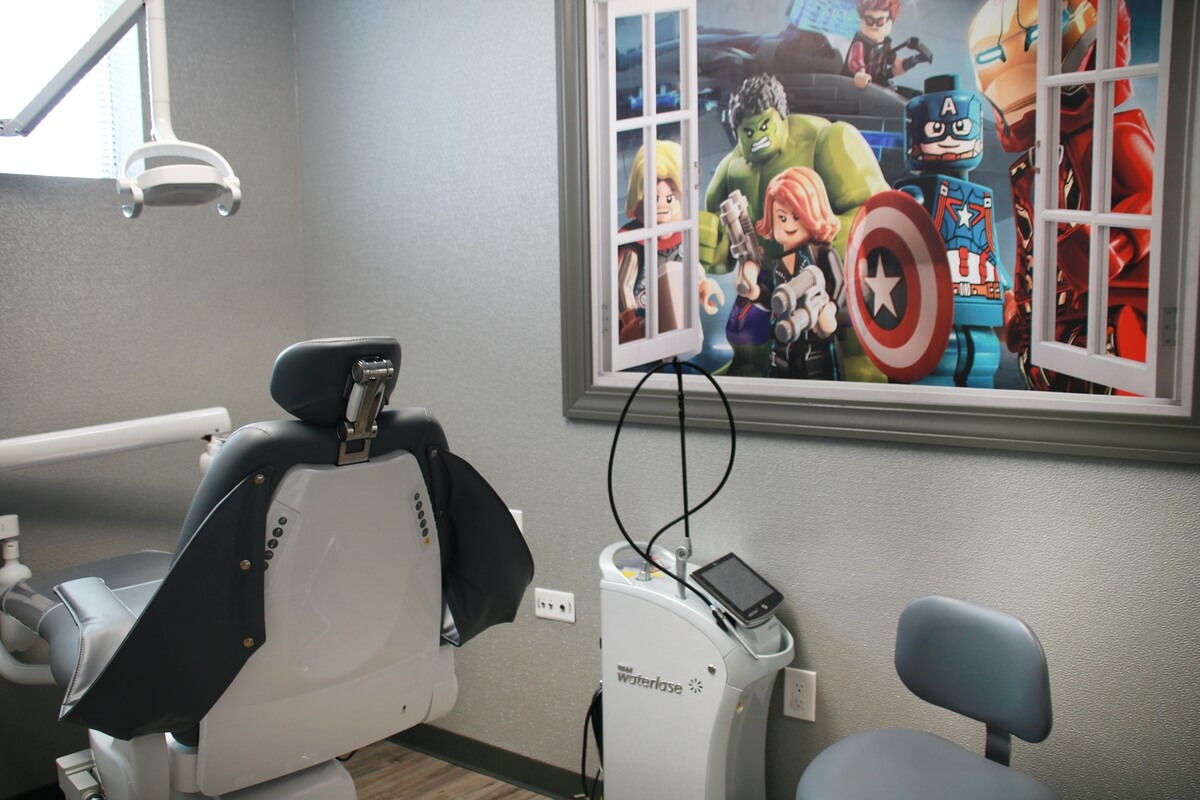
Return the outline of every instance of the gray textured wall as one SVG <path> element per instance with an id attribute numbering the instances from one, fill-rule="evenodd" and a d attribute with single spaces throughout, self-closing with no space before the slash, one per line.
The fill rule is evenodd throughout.
<path id="1" fill-rule="evenodd" d="M 238 423 L 275 413 L 265 391 L 265 373 L 280 347 L 302 336 L 376 332 L 398 336 L 406 349 L 396 401 L 428 406 L 441 418 L 453 447 L 486 474 L 512 506 L 523 509 L 539 585 L 576 592 L 579 621 L 574 627 L 534 620 L 530 610 L 459 652 L 460 699 L 442 727 L 567 769 L 576 768 L 583 712 L 599 674 L 598 553 L 616 537 L 603 487 L 611 426 L 561 418 L 554 32 L 553 3 L 360 0 L 354 2 L 209 0 L 168 4 L 176 132 L 215 147 L 233 162 L 247 190 L 238 216 L 220 221 L 213 210 L 149 211 L 136 224 L 121 220 L 110 184 L 0 176 L 0 437 L 214 404 L 227 405 Z M 700 556 L 737 550 L 786 593 L 784 620 L 799 638 L 795 664 L 818 671 L 818 723 L 771 718 L 768 760 L 772 799 L 789 798 L 803 765 L 825 745 L 855 731 L 887 724 L 927 727 L 979 748 L 983 732 L 910 697 L 890 667 L 894 623 L 904 601 L 929 590 L 960 594 L 1019 613 L 1036 628 L 1051 659 L 1057 728 L 1043 746 L 1016 744 L 1013 762 L 1054 785 L 1065 798 L 1188 797 L 1197 795 L 1200 522 L 1200 472 L 1182 467 L 746 435 L 730 486 L 692 527 Z M 196 480 L 194 447 L 173 447 L 0 475 L 0 513 L 21 513 L 26 560 L 40 570 L 136 546 L 169 546 Z M 0 686 L 5 748 L 0 749 L 0 798 L 47 781 L 64 732 L 35 720 L 54 714 L 54 691 L 27 693 Z M 674 433 L 634 426 L 623 441 L 620 489 L 626 522 L 657 527 L 678 505 Z M 689 437 L 693 493 L 705 490 L 720 475 L 727 442 L 717 433 Z M 806 495 L 762 478 L 794 464 Z"/>
<path id="2" fill-rule="evenodd" d="M 296 0 L 308 330 L 313 336 L 356 332 L 365 326 L 399 337 L 406 350 L 397 398 L 431 407 L 445 425 L 451 444 L 491 479 L 512 507 L 523 508 L 539 586 L 575 591 L 579 620 L 574 627 L 534 620 L 531 612 L 467 645 L 459 654 L 460 700 L 442 727 L 541 760 L 575 770 L 584 710 L 599 677 L 597 554 L 618 536 L 608 510 L 604 477 L 612 427 L 561 418 L 554 28 L 553 2 L 325 2 Z M 896 678 L 890 660 L 895 622 L 904 602 L 926 591 L 948 592 L 996 605 L 1025 617 L 1039 633 L 1051 661 L 1057 727 L 1045 745 L 1015 744 L 1014 763 L 1054 785 L 1066 799 L 1196 796 L 1200 585 L 1200 472 L 1169 466 L 747 435 L 739 439 L 738 463 L 729 487 L 692 527 L 700 555 L 715 556 L 734 548 L 786 593 L 783 618 L 799 638 L 795 664 L 818 671 L 818 722 L 771 718 L 768 769 L 772 799 L 790 798 L 803 765 L 830 742 L 856 731 L 887 725 L 926 726 L 981 750 L 983 730 L 916 701 Z M 677 433 L 631 427 L 622 443 L 622 516 L 645 529 L 670 519 L 678 505 L 676 456 Z M 696 497 L 720 476 L 728 446 L 720 434 L 697 433 L 687 442 Z M 763 478 L 794 469 L 795 482 Z"/>
<path id="3" fill-rule="evenodd" d="M 167 3 L 173 126 L 178 135 L 215 148 L 231 162 L 245 187 L 243 205 L 236 217 L 221 219 L 213 206 L 194 209 L 147 209 L 137 221 L 123 219 L 113 182 L 0 176 L 0 438 L 218 405 L 227 406 L 236 425 L 275 415 L 266 385 L 275 354 L 305 333 L 291 0 L 207 0 Z M 199 441 L 69 463 L 0 473 L 0 514 L 20 514 L 23 560 L 38 571 L 145 547 L 171 548 L 198 478 Z M 61 693 L 51 689 L 25 690 L 0 684 L 0 798 L 55 781 L 53 759 L 86 742 L 84 733 L 54 721 Z"/>

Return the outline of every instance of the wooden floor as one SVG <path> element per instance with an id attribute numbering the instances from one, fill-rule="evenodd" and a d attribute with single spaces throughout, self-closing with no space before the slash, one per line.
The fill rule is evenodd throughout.
<path id="1" fill-rule="evenodd" d="M 355 753 L 344 765 L 354 779 L 359 800 L 545 800 L 542 796 L 512 786 L 491 778 L 416 752 L 385 740 Z"/>

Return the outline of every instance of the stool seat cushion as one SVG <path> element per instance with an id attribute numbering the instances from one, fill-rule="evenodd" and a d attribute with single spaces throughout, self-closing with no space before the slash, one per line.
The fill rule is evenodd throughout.
<path id="1" fill-rule="evenodd" d="M 853 735 L 837 742 L 818 755 L 805 770 L 797 788 L 796 800 L 963 800 L 1054 800 L 1058 796 L 1046 786 L 1027 774 L 995 762 L 928 732 L 903 729 L 880 729 Z"/>

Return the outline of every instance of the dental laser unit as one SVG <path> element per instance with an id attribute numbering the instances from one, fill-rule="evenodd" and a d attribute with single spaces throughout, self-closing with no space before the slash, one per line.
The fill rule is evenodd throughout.
<path id="1" fill-rule="evenodd" d="M 728 572 L 713 582 L 727 595 L 722 602 L 710 588 L 708 599 L 717 605 L 719 619 L 693 588 L 685 588 L 666 573 L 675 572 L 696 586 L 704 569 L 687 562 L 684 547 L 674 555 L 658 546 L 651 553 L 655 563 L 649 566 L 626 542 L 617 542 L 601 552 L 601 661 L 602 665 L 604 793 L 605 800 L 635 800 L 648 797 L 684 800 L 762 800 L 765 796 L 765 736 L 771 693 L 779 671 L 793 660 L 794 638 L 772 614 L 779 594 L 742 563 L 719 559 L 714 569 Z M 736 617 L 746 615 L 753 624 L 747 625 Z"/>
<path id="2" fill-rule="evenodd" d="M 729 402 L 714 376 L 698 364 L 676 358 L 653 367 L 636 385 L 618 419 L 608 463 L 608 493 L 614 520 L 625 540 L 606 547 L 600 556 L 602 678 L 597 733 L 603 767 L 605 800 L 763 800 L 765 796 L 765 735 L 770 699 L 778 672 L 792 661 L 795 646 L 791 633 L 774 617 L 783 595 L 732 552 L 702 566 L 691 562 L 690 518 L 718 495 L 731 474 L 736 446 L 736 428 Z M 621 519 L 614 489 L 614 463 L 621 430 L 634 398 L 652 375 L 674 368 L 679 416 L 683 513 L 643 543 L 634 542 Z M 684 369 L 703 375 L 721 399 L 729 423 L 730 451 L 725 473 L 713 491 L 693 507 L 688 495 Z M 660 535 L 682 521 L 684 543 L 672 552 L 655 544 Z"/>

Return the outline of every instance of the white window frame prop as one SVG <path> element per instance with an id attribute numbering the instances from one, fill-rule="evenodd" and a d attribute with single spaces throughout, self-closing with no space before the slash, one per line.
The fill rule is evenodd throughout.
<path id="1" fill-rule="evenodd" d="M 1063 20 L 1054 0 L 1040 0 L 1039 19 L 1049 20 L 1050 35 L 1039 37 L 1038 70 L 1038 108 L 1050 111 L 1038 114 L 1038 164 L 1056 164 L 1060 136 L 1060 100 L 1063 87 L 1089 86 L 1095 101 L 1089 210 L 1054 209 L 1047 199 L 1058 196 L 1058 169 L 1039 168 L 1035 205 L 1035 272 L 1039 284 L 1033 296 L 1034 307 L 1032 337 L 1032 360 L 1048 369 L 1145 396 L 1158 396 L 1162 387 L 1170 397 L 1174 394 L 1175 356 L 1174 316 L 1178 314 L 1178 276 L 1163 275 L 1162 265 L 1181 250 L 1182 238 L 1163 230 L 1163 198 L 1165 147 L 1155 151 L 1152 211 L 1147 217 L 1103 211 L 1111 207 L 1114 113 L 1112 88 L 1119 81 L 1150 77 L 1156 79 L 1158 115 L 1153 130 L 1167 131 L 1169 79 L 1164 67 L 1170 64 L 1171 26 L 1163 24 L 1157 62 L 1115 67 L 1114 46 L 1118 3 L 1110 2 L 1099 6 L 1096 30 L 1096 70 L 1063 73 L 1061 69 Z M 1147 331 L 1162 331 L 1162 335 L 1148 335 L 1145 362 L 1122 359 L 1107 352 L 1106 321 L 1108 286 L 1106 248 L 1107 234 L 1112 228 L 1143 229 L 1150 231 Z M 1057 228 L 1061 224 L 1090 226 L 1088 337 L 1085 348 L 1055 341 L 1055 273 Z M 1173 0 L 1163 0 L 1162 19 L 1171 20 Z M 1165 283 L 1171 283 L 1166 309 L 1159 302 Z"/>
<path id="2" fill-rule="evenodd" d="M 695 287 L 700 280 L 696 250 L 698 173 L 694 47 L 689 44 L 695 41 L 695 0 L 609 0 L 596 4 L 598 46 L 595 50 L 594 76 L 598 114 L 594 145 L 596 173 L 593 180 L 602 199 L 595 209 L 596 259 L 606 259 L 606 254 L 615 254 L 621 246 L 642 241 L 645 253 L 656 253 L 658 238 L 682 232 L 682 287 Z M 618 232 L 622 225 L 617 200 L 620 188 L 618 134 L 640 130 L 644 144 L 658 140 L 658 128 L 670 125 L 680 126 L 684 189 L 691 196 L 685 203 L 685 217 L 680 221 L 662 224 L 646 219 L 634 229 Z M 619 343 L 618 299 L 620 292 L 617 259 L 612 255 L 612 269 L 596 271 L 597 291 L 605 300 L 596 308 L 598 359 L 607 372 L 615 372 L 700 347 L 697 292 L 685 291 L 682 325 L 671 331 L 660 330 L 659 280 L 645 279 L 645 336 L 625 343 Z M 660 112 L 656 105 L 657 57 L 641 58 L 642 113 L 618 120 L 616 76 L 618 45 L 616 30 L 617 19 L 641 17 L 641 42 L 656 42 L 656 16 L 677 13 L 681 30 L 679 57 L 681 64 L 680 109 Z M 656 147 L 645 147 L 642 196 L 646 205 L 656 194 Z M 653 265 L 641 265 L 649 276 Z"/>

